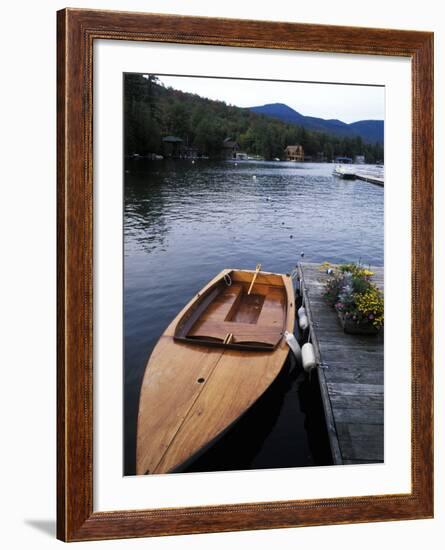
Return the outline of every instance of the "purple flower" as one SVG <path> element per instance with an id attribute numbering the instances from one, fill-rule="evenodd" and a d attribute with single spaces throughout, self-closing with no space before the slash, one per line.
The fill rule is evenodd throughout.
<path id="1" fill-rule="evenodd" d="M 373 320 L 374 319 L 374 315 L 373 314 L 369 314 L 368 317 L 369 320 Z"/>

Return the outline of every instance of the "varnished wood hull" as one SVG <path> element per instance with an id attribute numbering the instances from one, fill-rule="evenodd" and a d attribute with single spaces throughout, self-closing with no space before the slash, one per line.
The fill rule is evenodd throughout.
<path id="1" fill-rule="evenodd" d="M 137 474 L 159 474 L 174 470 L 213 441 L 245 412 L 267 389 L 281 370 L 288 354 L 287 344 L 281 336 L 276 343 L 271 337 L 267 349 L 243 343 L 242 338 L 250 338 L 242 328 L 249 323 L 240 323 L 239 341 L 227 346 L 216 338 L 208 345 L 203 341 L 195 342 L 179 337 L 181 325 L 193 309 L 226 274 L 238 273 L 240 281 L 244 276 L 248 282 L 254 273 L 245 271 L 224 270 L 193 298 L 167 328 L 156 345 L 147 364 L 141 389 L 138 415 L 136 468 Z M 295 314 L 294 295 L 291 278 L 285 275 L 261 273 L 260 284 L 282 284 L 286 298 L 284 323 L 279 332 L 293 331 Z M 271 322 L 275 322 L 272 311 Z"/>

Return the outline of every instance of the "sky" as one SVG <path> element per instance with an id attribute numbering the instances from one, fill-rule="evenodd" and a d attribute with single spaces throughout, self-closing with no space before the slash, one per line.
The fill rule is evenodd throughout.
<path id="1" fill-rule="evenodd" d="M 203 97 L 215 100 L 220 100 L 239 107 L 250 107 L 263 105 L 269 103 L 283 103 L 306 116 L 312 116 L 327 119 L 338 119 L 348 123 L 360 120 L 384 120 L 384 87 L 372 86 L 356 86 L 352 85 L 270 81 L 178 76 L 162 76 L 158 78 L 164 85 L 187 92 L 195 93 Z"/>

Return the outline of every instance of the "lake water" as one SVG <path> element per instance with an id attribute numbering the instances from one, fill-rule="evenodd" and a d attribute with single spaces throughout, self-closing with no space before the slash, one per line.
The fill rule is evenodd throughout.
<path id="1" fill-rule="evenodd" d="M 124 394 L 125 402 L 125 474 L 130 475 L 135 472 L 135 438 L 139 391 L 147 359 L 157 340 L 167 325 L 200 288 L 224 268 L 254 269 L 259 262 L 265 271 L 289 273 L 304 252 L 304 262 L 356 262 L 382 266 L 384 257 L 383 234 L 384 189 L 359 180 L 342 180 L 332 175 L 333 164 L 302 164 L 283 162 L 154 161 L 132 160 L 125 163 L 124 244 L 124 320 L 125 342 Z M 302 377 L 282 376 L 258 406 L 270 412 L 265 423 L 253 433 L 249 417 L 262 410 L 252 411 L 229 436 L 188 470 L 192 471 L 316 465 L 324 462 L 323 449 L 318 449 L 311 423 L 317 424 L 317 414 L 307 415 L 309 405 L 304 401 L 311 391 Z M 232 444 L 238 451 L 240 442 L 244 441 L 244 452 L 229 453 Z M 250 433 L 247 445 L 243 429 Z"/>

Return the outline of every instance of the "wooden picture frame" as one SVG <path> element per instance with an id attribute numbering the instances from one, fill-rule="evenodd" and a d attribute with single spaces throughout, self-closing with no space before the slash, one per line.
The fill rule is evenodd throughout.
<path id="1" fill-rule="evenodd" d="M 57 13 L 58 47 L 57 59 L 58 159 L 58 402 L 57 537 L 64 541 L 87 540 L 166 535 L 425 518 L 433 517 L 433 169 L 433 34 L 428 32 L 342 27 L 315 25 L 69 9 Z M 265 48 L 314 52 L 330 52 L 408 57 L 412 63 L 412 355 L 411 493 L 382 495 L 162 509 L 93 512 L 93 165 L 92 161 L 93 79 L 93 42 L 98 39 Z"/>

